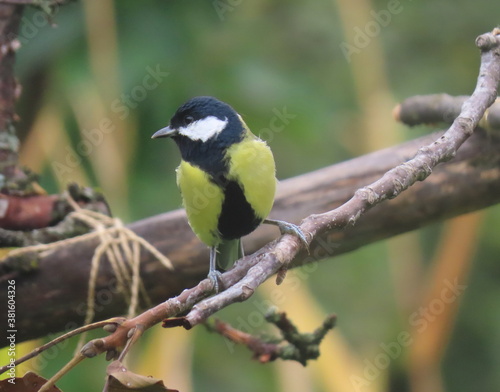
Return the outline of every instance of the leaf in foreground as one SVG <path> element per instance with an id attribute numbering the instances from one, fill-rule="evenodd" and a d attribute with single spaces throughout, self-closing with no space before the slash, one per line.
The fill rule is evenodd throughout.
<path id="1" fill-rule="evenodd" d="M 178 392 L 177 390 L 169 389 L 164 385 L 162 380 L 149 376 L 145 376 L 134 373 L 129 370 L 118 360 L 111 363 L 108 367 L 107 372 L 109 377 L 108 384 L 108 392 L 142 391 L 143 392 Z"/>
<path id="2" fill-rule="evenodd" d="M 28 372 L 22 377 L 17 377 L 13 379 L 5 379 L 0 381 L 0 392 L 35 392 L 39 390 L 43 384 L 44 384 L 48 381 L 46 379 L 33 372 Z M 61 390 L 55 386 L 52 386 L 49 390 L 49 392 L 61 392 Z"/>

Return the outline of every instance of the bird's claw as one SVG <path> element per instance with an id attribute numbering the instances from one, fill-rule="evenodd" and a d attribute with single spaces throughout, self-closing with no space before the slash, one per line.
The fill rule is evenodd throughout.
<path id="1" fill-rule="evenodd" d="M 274 225 L 278 227 L 282 235 L 287 234 L 294 235 L 299 239 L 309 253 L 309 244 L 307 239 L 305 235 L 299 226 L 289 222 L 278 220 L 271 220 L 267 219 L 263 222 L 265 223 Z"/>
<path id="2" fill-rule="evenodd" d="M 219 293 L 219 282 L 221 278 L 222 273 L 216 270 L 211 270 L 208 275 L 207 277 L 211 282 L 213 286 L 213 289 L 216 295 L 217 294 Z"/>

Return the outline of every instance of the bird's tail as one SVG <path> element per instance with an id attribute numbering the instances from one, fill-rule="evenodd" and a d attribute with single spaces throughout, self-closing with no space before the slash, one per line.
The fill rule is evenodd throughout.
<path id="1" fill-rule="evenodd" d="M 221 242 L 217 247 L 217 262 L 218 266 L 224 270 L 229 269 L 235 261 L 243 257 L 243 252 L 240 239 L 233 240 L 229 240 Z"/>

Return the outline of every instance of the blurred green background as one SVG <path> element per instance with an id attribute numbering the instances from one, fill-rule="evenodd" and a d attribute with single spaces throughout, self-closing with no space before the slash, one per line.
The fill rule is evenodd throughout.
<path id="1" fill-rule="evenodd" d="M 50 20 L 38 8 L 27 9 L 21 30 L 16 72 L 24 89 L 19 106 L 22 163 L 41 174 L 41 184 L 51 193 L 57 193 L 72 181 L 101 188 L 115 215 L 128 222 L 181 207 L 173 172 L 180 158 L 175 144 L 168 141 L 151 141 L 150 135 L 167 124 L 176 107 L 194 95 L 212 95 L 230 103 L 245 119 L 253 131 L 268 140 L 275 154 L 279 178 L 287 178 L 429 133 L 427 128 L 408 129 L 393 122 L 391 110 L 399 101 L 412 95 L 438 93 L 469 94 L 475 87 L 480 56 L 474 44 L 475 37 L 499 25 L 500 5 L 490 0 L 402 1 L 369 1 L 227 0 L 180 2 L 159 0 L 141 1 L 86 0 L 59 7 Z M 283 299 L 279 304 L 304 331 L 315 329 L 328 312 L 339 315 L 338 326 L 323 343 L 321 357 L 304 369 L 300 364 L 279 362 L 263 365 L 250 360 L 250 353 L 243 347 L 234 347 L 200 327 L 188 332 L 155 328 L 147 333 L 130 363 L 132 370 L 164 379 L 167 386 L 184 392 L 195 391 L 409 391 L 418 392 L 500 390 L 499 255 L 500 208 L 495 207 L 385 241 L 296 273 L 300 284 L 285 284 L 279 288 L 269 281 L 251 301 L 225 309 L 219 316 L 254 334 L 263 329 L 262 313 L 270 297 Z M 101 390 L 106 370 L 103 357 L 86 361 L 57 384 L 65 391 Z M 66 347 L 32 365 L 48 378 L 71 357 L 72 347 Z M 273 117 L 284 108 L 293 116 L 280 132 L 269 130 Z M 456 280 L 467 288 L 450 290 Z M 444 302 L 443 295 L 452 293 L 452 301 Z"/>

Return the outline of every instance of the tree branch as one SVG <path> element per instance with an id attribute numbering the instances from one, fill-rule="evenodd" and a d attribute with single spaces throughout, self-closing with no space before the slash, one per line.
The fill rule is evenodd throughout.
<path id="1" fill-rule="evenodd" d="M 438 139 L 419 150 L 413 159 L 397 166 L 386 173 L 378 180 L 356 191 L 353 197 L 341 206 L 329 212 L 308 217 L 301 223 L 301 229 L 306 236 L 312 239 L 325 232 L 333 229 L 341 230 L 349 226 L 354 226 L 361 216 L 367 211 L 385 200 L 394 198 L 418 181 L 424 181 L 439 163 L 446 162 L 455 156 L 459 148 L 473 133 L 488 107 L 495 101 L 500 77 L 500 29 L 496 29 L 491 33 L 482 35 L 475 41 L 481 52 L 481 64 L 478 80 L 473 94 L 463 105 L 460 116 L 456 118 L 451 127 Z M 283 237 L 271 250 L 260 257 L 258 263 L 252 263 L 245 277 L 216 296 L 206 299 L 194 307 L 186 317 L 186 321 L 191 327 L 200 323 L 215 312 L 232 303 L 248 299 L 258 286 L 283 267 L 287 268 L 298 253 L 302 246 L 298 238 L 289 235 Z"/>
<path id="2" fill-rule="evenodd" d="M 379 205 L 364 215 L 354 227 L 322 234 L 311 243 L 311 254 L 301 251 L 295 259 L 296 266 L 341 254 L 371 243 L 439 221 L 500 202 L 500 139 L 478 131 L 461 148 L 455 159 L 438 167 L 426 181 L 419 183 L 395 199 Z M 17 313 L 18 339 L 23 340 L 43 336 L 49 333 L 71 328 L 82 323 L 85 313 L 90 262 L 97 242 L 87 241 L 58 249 L 40 259 L 38 269 L 28 274 L 17 272 L 4 275 L 0 290 L 6 290 L 7 278 L 16 278 L 16 304 L 24 311 Z M 272 217 L 297 222 L 303 217 L 319 211 L 326 211 L 340 205 L 352 196 L 357 189 L 370 183 L 401 162 L 408 161 L 418 148 L 440 137 L 442 133 L 435 133 L 415 140 L 294 178 L 280 182 Z M 188 225 L 183 210 L 178 210 L 139 221 L 127 226 L 137 234 L 150 242 L 171 260 L 175 267 L 174 273 L 168 271 L 149 254 L 141 254 L 141 275 L 153 303 L 158 303 L 197 283 L 206 276 L 208 268 L 208 252 L 206 247 L 196 239 Z M 96 319 L 103 319 L 126 312 L 126 303 L 116 289 L 116 280 L 108 263 L 102 263 L 96 287 Z M 263 226 L 243 241 L 247 253 L 254 252 L 277 236 L 275 228 Z M 4 302 L 0 301 L 0 321 L 7 313 Z"/>
<path id="3" fill-rule="evenodd" d="M 423 124 L 435 124 L 441 122 L 451 124 L 460 114 L 462 106 L 469 97 L 467 96 L 453 96 L 446 94 L 434 94 L 432 95 L 421 95 L 412 97 L 405 100 L 395 108 L 393 112 L 395 119 L 407 125 L 412 126 Z M 500 100 L 497 99 L 493 105 L 489 107 L 479 124 L 482 128 L 494 131 L 500 130 Z"/>
<path id="4" fill-rule="evenodd" d="M 378 240 L 423 226 L 432 222 L 491 205 L 500 201 L 500 139 L 477 131 L 460 149 L 455 159 L 443 165 L 434 166 L 451 158 L 470 135 L 488 106 L 495 98 L 499 76 L 498 31 L 490 34 L 497 44 L 491 51 L 482 50 L 480 74 L 475 92 L 463 107 L 461 115 L 447 132 L 432 135 L 292 179 L 281 182 L 272 217 L 296 222 L 301 218 L 320 211 L 333 210 L 324 214 L 308 216 L 300 226 L 311 240 L 311 256 L 305 252 L 295 237 L 285 236 L 238 262 L 233 269 L 223 274 L 222 281 L 227 290 L 192 307 L 211 292 L 210 283 L 205 280 L 195 287 L 126 322 L 100 346 L 107 352 L 122 343 L 131 327 L 138 324 L 149 327 L 165 318 L 193 308 L 185 319 L 185 326 L 194 326 L 222 307 L 249 297 L 260 284 L 279 270 L 337 255 Z M 41 258 L 39 270 L 28 275 L 10 273 L 9 278 L 16 278 L 17 306 L 24 311 L 17 313 L 18 340 L 25 340 L 63 329 L 72 329 L 84 319 L 89 263 L 97 243 L 90 241 L 60 248 Z M 208 250 L 193 236 L 182 211 L 175 211 L 132 224 L 128 227 L 150 242 L 170 258 L 176 269 L 173 274 L 163 269 L 148 255 L 142 254 L 142 278 L 154 303 L 158 303 L 195 284 L 207 274 Z M 102 319 L 124 311 L 125 302 L 117 291 L 110 267 L 102 265 L 96 286 L 96 318 Z M 276 234 L 271 229 L 259 229 L 245 241 L 247 251 L 255 251 Z M 400 195 L 402 191 L 427 177 L 433 171 L 434 175 Z M 4 303 L 0 302 L 0 317 L 7 315 Z M 396 196 L 394 200 L 378 204 Z"/>
<path id="5" fill-rule="evenodd" d="M 14 75 L 15 54 L 20 45 L 18 34 L 24 4 L 32 4 L 40 7 L 50 16 L 61 1 L 51 0 L 14 1 L 0 0 L 0 246 L 18 246 L 28 244 L 30 240 L 53 239 L 58 235 L 63 237 L 73 233 L 56 233 L 53 226 L 45 231 L 32 232 L 28 235 L 23 234 L 24 231 L 45 228 L 63 220 L 70 209 L 65 204 L 60 195 L 45 195 L 43 191 L 37 182 L 37 176 L 26 169 L 20 168 L 18 164 L 18 152 L 19 140 L 16 134 L 15 125 L 17 118 L 15 111 L 15 104 L 21 92 L 21 87 L 17 82 Z M 99 206 L 99 210 L 106 210 L 106 203 L 102 199 Z M 17 230 L 23 232 L 14 232 L 10 230 Z"/>
<path id="6" fill-rule="evenodd" d="M 281 333 L 281 338 L 271 337 L 263 338 L 259 336 L 255 336 L 235 328 L 229 324 L 217 319 L 210 322 L 204 323 L 208 330 L 219 334 L 235 344 L 242 344 L 246 346 L 254 353 L 253 358 L 263 363 L 275 360 L 279 358 L 286 360 L 295 360 L 306 366 L 308 360 L 319 358 L 319 346 L 322 340 L 328 331 L 334 327 L 336 320 L 336 315 L 329 315 L 321 326 L 311 333 L 299 333 L 296 326 L 292 322 L 285 313 L 277 312 L 276 309 L 271 309 L 265 316 L 266 321 L 275 325 Z"/>
<path id="7" fill-rule="evenodd" d="M 15 53 L 19 46 L 17 35 L 21 18 L 23 6 L 0 4 L 0 176 L 0 190 L 4 191 L 9 188 L 10 184 L 26 177 L 22 170 L 17 167 L 17 152 L 19 141 L 15 133 L 14 123 L 16 118 L 15 111 L 15 102 L 20 93 L 19 85 L 15 79 L 13 70 L 15 59 Z"/>

